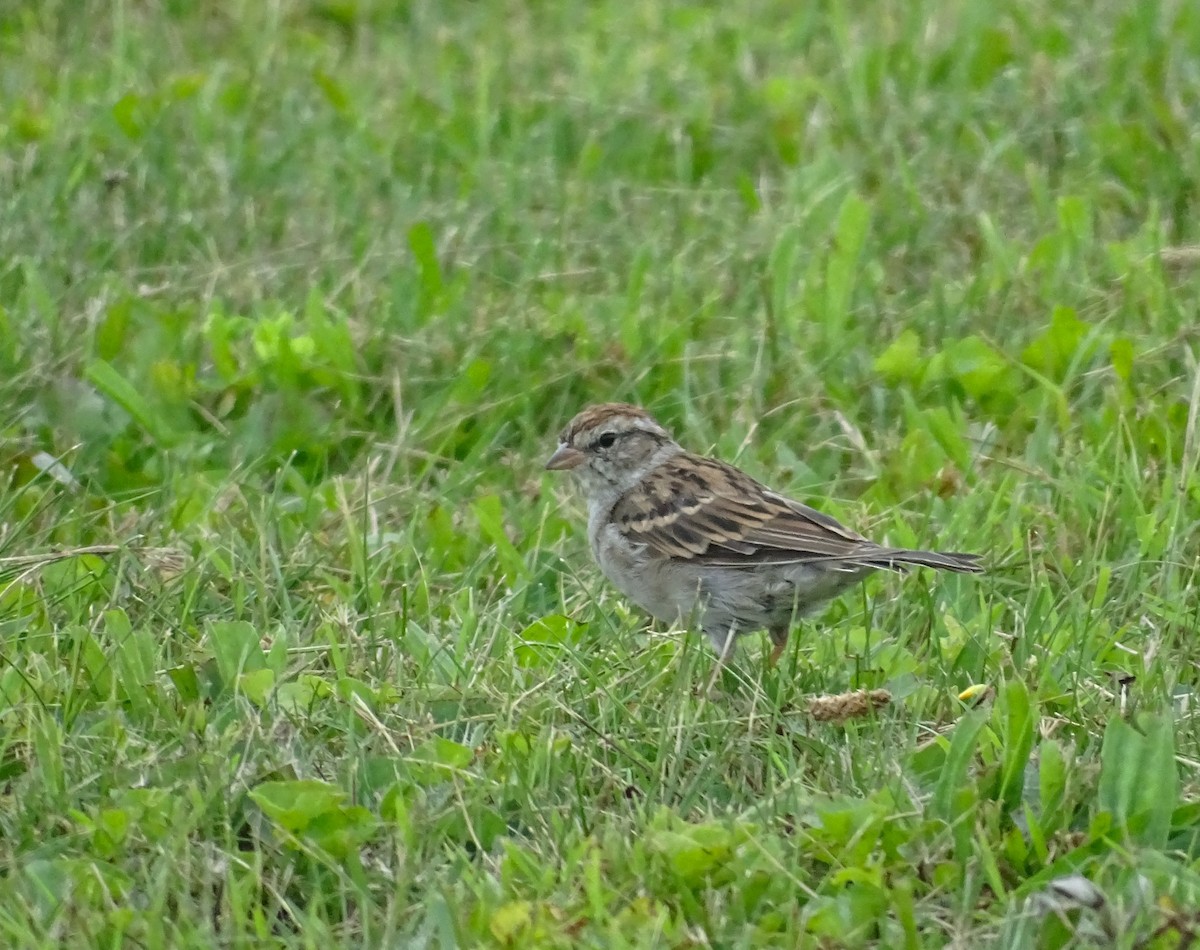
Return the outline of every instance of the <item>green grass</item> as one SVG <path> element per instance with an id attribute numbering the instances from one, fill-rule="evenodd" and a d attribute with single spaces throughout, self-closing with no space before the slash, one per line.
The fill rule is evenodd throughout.
<path id="1" fill-rule="evenodd" d="M 14 1 L 0 15 L 0 944 L 13 947 L 758 946 L 1185 946 L 1200 928 L 1200 733 L 1195 722 L 1200 530 L 1200 150 L 1200 14 L 1194 5 L 1032 0 L 690 4 L 606 0 L 517 3 Z M 646 624 L 600 578 L 587 553 L 579 501 L 542 464 L 561 425 L 587 402 L 641 401 L 693 448 L 718 454 L 882 540 L 986 554 L 985 577 L 878 577 L 804 625 L 778 670 L 764 670 L 761 639 L 748 638 L 716 698 L 702 695 L 713 659 L 702 637 Z M 811 719 L 814 695 L 888 688 L 892 704 L 841 726 Z M 956 696 L 972 683 L 992 686 L 993 699 L 973 709 Z"/>

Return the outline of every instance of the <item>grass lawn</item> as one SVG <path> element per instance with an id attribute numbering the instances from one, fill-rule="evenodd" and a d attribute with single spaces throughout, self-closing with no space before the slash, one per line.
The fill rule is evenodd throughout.
<path id="1" fill-rule="evenodd" d="M 7 0 L 0 16 L 0 946 L 74 947 L 1187 947 L 1200 930 L 1200 728 L 1196 721 L 1200 595 L 1200 5 L 1102 0 L 751 0 L 723 5 L 617 0 L 434 2 L 430 0 Z M 713 655 L 703 637 L 647 622 L 599 577 L 586 546 L 582 507 L 565 478 L 541 471 L 560 427 L 583 405 L 615 399 L 644 403 L 691 448 L 719 455 L 881 541 L 986 554 L 985 576 L 877 576 L 803 624 L 777 669 L 765 668 L 766 638 L 747 637 L 715 697 L 704 695 Z M 814 697 L 886 689 L 866 716 L 824 722 Z"/>

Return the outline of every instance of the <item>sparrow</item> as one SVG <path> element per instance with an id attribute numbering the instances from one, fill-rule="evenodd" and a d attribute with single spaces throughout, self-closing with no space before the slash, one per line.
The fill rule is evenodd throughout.
<path id="1" fill-rule="evenodd" d="M 877 544 L 847 528 L 828 515 L 774 491 L 728 463 L 688 452 L 644 408 L 611 402 L 583 409 L 563 430 L 544 468 L 572 472 L 587 503 L 587 536 L 595 560 L 606 578 L 634 603 L 662 622 L 696 621 L 711 642 L 723 666 L 731 656 L 737 636 L 765 628 L 773 644 L 768 663 L 775 664 L 785 649 L 793 622 L 880 568 L 901 572 L 913 565 L 964 573 L 982 572 L 979 555 L 902 549 Z"/>

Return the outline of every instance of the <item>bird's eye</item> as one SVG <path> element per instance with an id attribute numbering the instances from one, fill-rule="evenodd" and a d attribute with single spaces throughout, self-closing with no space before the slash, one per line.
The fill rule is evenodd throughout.
<path id="1" fill-rule="evenodd" d="M 596 444 L 601 448 L 609 448 L 616 442 L 616 435 L 613 433 L 605 433 L 599 437 Z"/>

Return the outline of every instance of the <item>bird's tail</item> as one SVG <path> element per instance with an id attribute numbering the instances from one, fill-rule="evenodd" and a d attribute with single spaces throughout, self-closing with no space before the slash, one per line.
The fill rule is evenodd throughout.
<path id="1" fill-rule="evenodd" d="M 984 569 L 980 563 L 981 555 L 962 553 L 952 553 L 899 549 L 885 549 L 863 560 L 873 566 L 902 571 L 908 564 L 961 573 L 981 573 Z"/>

